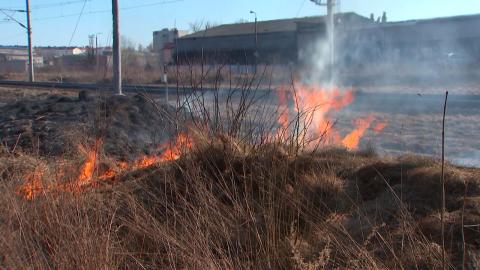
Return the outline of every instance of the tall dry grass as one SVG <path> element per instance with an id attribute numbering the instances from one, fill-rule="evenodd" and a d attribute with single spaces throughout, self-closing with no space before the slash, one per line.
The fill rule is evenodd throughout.
<path id="1" fill-rule="evenodd" d="M 199 82 L 202 78 L 190 78 L 197 91 L 178 99 L 176 104 L 185 108 L 193 124 L 190 134 L 196 145 L 191 149 L 186 149 L 178 161 L 160 163 L 145 169 L 125 173 L 116 177 L 113 183 L 107 182 L 79 193 L 47 192 L 31 201 L 23 199 L 17 191 L 26 174 L 39 167 L 44 167 L 43 182 L 57 181 L 55 166 L 59 159 L 5 151 L 0 154 L 0 232 L 0 267 L 8 269 L 260 269 L 439 269 L 442 264 L 442 253 L 436 221 L 440 212 L 439 163 L 414 157 L 399 159 L 380 158 L 370 151 L 353 153 L 340 149 L 307 151 L 303 114 L 300 110 L 282 136 L 272 137 L 276 112 L 257 105 L 265 100 L 257 88 L 266 76 L 260 72 L 232 86 L 228 94 L 221 93 L 218 86 L 207 96 Z M 467 197 L 473 200 L 480 194 L 478 171 L 446 166 L 447 214 L 451 230 L 447 260 L 452 267 L 456 265 L 458 222 L 455 211 L 463 208 L 456 199 Z M 468 245 L 474 252 L 478 231 L 470 231 Z M 471 226 L 478 217 L 471 213 L 465 220 Z"/>

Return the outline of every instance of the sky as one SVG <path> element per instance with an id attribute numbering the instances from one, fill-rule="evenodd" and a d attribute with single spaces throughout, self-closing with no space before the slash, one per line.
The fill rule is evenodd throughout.
<path id="1" fill-rule="evenodd" d="M 146 46 L 152 42 L 152 31 L 176 27 L 183 30 L 189 30 L 192 23 L 199 22 L 210 22 L 218 24 L 231 23 L 241 20 L 254 21 L 254 16 L 248 11 L 252 10 L 256 12 L 259 20 L 266 20 L 321 15 L 326 13 L 326 8 L 314 5 L 310 0 L 119 0 L 122 36 L 127 38 L 135 44 Z M 92 34 L 98 34 L 99 45 L 111 45 L 111 0 L 31 0 L 33 42 L 35 46 L 83 46 L 88 45 L 88 36 Z M 480 14 L 480 0 L 341 0 L 341 4 L 338 8 L 342 12 L 354 12 L 367 17 L 373 12 L 377 18 L 385 11 L 389 21 L 395 21 L 472 14 Z M 20 25 L 9 19 L 7 14 L 25 25 L 25 13 L 11 10 L 25 9 L 25 0 L 0 0 L 0 45 L 23 45 L 27 43 L 26 32 Z"/>

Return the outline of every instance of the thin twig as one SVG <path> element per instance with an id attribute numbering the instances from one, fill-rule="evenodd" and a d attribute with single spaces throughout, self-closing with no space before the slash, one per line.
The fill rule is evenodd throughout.
<path id="1" fill-rule="evenodd" d="M 445 176 L 444 172 L 445 162 L 445 122 L 447 106 L 448 95 L 448 91 L 447 90 L 445 97 L 444 109 L 443 113 L 442 134 L 442 157 L 441 180 L 442 191 L 441 222 L 441 226 L 442 248 L 442 269 L 444 270 L 446 269 L 445 246 L 445 236 L 444 232 L 445 228 L 445 222 L 444 218 L 445 212 Z"/>
<path id="2" fill-rule="evenodd" d="M 464 192 L 462 209 L 461 216 L 461 226 L 462 246 L 462 269 L 466 269 L 466 263 L 465 265 L 466 259 L 466 250 L 465 231 L 464 219 L 465 215 L 465 208 L 466 202 L 467 190 L 468 186 L 465 180 L 464 181 Z"/>

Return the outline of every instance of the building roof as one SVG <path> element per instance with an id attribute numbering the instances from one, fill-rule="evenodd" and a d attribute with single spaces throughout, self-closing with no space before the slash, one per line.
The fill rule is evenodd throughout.
<path id="1" fill-rule="evenodd" d="M 313 17 L 308 17 L 262 21 L 257 22 L 257 30 L 259 34 L 265 33 L 282 32 L 293 32 L 297 30 L 297 23 L 318 23 L 325 22 L 327 16 L 311 16 Z M 246 23 L 226 24 L 210 28 L 206 30 L 200 31 L 184 36 L 183 39 L 194 38 L 198 38 L 220 36 L 245 35 L 250 34 L 254 34 L 255 30 L 255 23 L 253 22 Z M 348 13 L 340 13 L 335 16 L 339 17 L 343 21 L 360 21 L 369 22 L 369 19 L 352 12 Z"/>
<path id="2" fill-rule="evenodd" d="M 455 22 L 459 22 L 472 20 L 476 20 L 480 19 L 480 14 L 473 14 L 469 15 L 464 15 L 445 17 L 430 18 L 424 19 L 419 19 L 400 21 L 396 21 L 384 23 L 377 23 L 364 25 L 360 28 L 376 28 L 380 27 L 385 28 L 394 27 L 411 26 L 423 24 L 437 23 L 441 23 L 448 22 L 446 23 Z"/>

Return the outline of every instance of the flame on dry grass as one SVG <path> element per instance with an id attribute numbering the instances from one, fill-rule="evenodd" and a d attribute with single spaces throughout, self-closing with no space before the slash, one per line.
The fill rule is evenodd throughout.
<path id="1" fill-rule="evenodd" d="M 314 85 L 309 85 L 295 84 L 294 110 L 298 113 L 302 113 L 304 121 L 311 124 L 308 131 L 309 136 L 308 140 L 311 145 L 317 145 L 320 143 L 325 143 L 331 145 L 341 145 L 352 150 L 358 149 L 359 144 L 366 131 L 372 126 L 373 122 L 377 121 L 373 114 L 363 118 L 359 118 L 354 121 L 355 125 L 354 129 L 349 133 L 342 137 L 339 132 L 335 129 L 333 120 L 330 118 L 332 114 L 341 110 L 353 102 L 355 98 L 353 90 L 341 90 L 337 87 L 329 88 L 324 88 Z M 289 93 L 282 88 L 277 91 L 279 107 L 280 111 L 277 122 L 279 126 L 279 130 L 283 132 L 289 128 L 289 109 L 287 94 Z M 387 122 L 379 122 L 373 126 L 373 131 L 379 133 L 387 126 Z M 277 137 L 279 132 L 277 130 Z"/>
<path id="2" fill-rule="evenodd" d="M 342 141 L 342 143 L 346 148 L 351 149 L 357 149 L 360 143 L 360 139 L 362 138 L 366 131 L 371 125 L 375 118 L 372 114 L 369 117 L 357 119 L 355 122 L 356 128 L 351 132 L 347 135 L 346 135 Z"/>
<path id="3" fill-rule="evenodd" d="M 377 123 L 373 129 L 376 133 L 380 133 L 381 132 L 386 128 L 387 124 L 386 122 L 380 122 L 378 123 Z"/>
<path id="4" fill-rule="evenodd" d="M 28 200 L 31 200 L 35 198 L 38 194 L 44 190 L 44 187 L 42 181 L 43 174 L 43 170 L 36 168 L 34 171 L 29 173 L 25 176 L 26 182 L 18 189 L 17 194 L 21 195 Z"/>
<path id="5" fill-rule="evenodd" d="M 26 182 L 18 188 L 18 194 L 29 200 L 34 199 L 39 193 L 52 191 L 79 192 L 85 187 L 94 186 L 100 181 L 104 181 L 113 179 L 117 176 L 131 170 L 146 168 L 153 165 L 162 162 L 177 160 L 185 150 L 193 147 L 193 140 L 186 134 L 180 133 L 173 142 L 165 144 L 162 148 L 165 150 L 158 155 L 144 156 L 133 162 L 129 163 L 122 161 L 117 162 L 115 169 L 111 168 L 107 168 L 103 173 L 98 174 L 98 159 L 99 151 L 102 146 L 102 140 L 96 140 L 93 146 L 88 149 L 82 146 L 78 148 L 85 156 L 85 160 L 81 166 L 77 177 L 72 181 L 65 183 L 58 182 L 45 187 L 42 183 L 42 178 L 45 172 L 38 167 L 34 172 L 29 173 L 25 176 Z"/>

